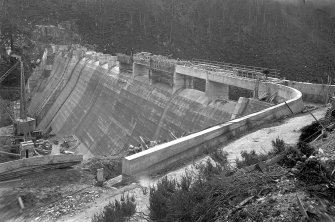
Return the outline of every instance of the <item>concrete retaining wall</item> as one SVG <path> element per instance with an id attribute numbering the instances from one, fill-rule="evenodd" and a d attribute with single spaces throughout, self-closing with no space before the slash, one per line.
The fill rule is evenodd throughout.
<path id="1" fill-rule="evenodd" d="M 303 100 L 309 102 L 322 103 L 326 103 L 327 100 L 328 102 L 330 97 L 331 98 L 335 91 L 335 85 L 330 85 L 330 86 L 323 84 L 319 84 L 300 82 L 286 80 L 283 84 L 294 88 L 302 92 L 303 98 Z M 327 96 L 327 90 L 328 92 L 328 99 Z"/>
<path id="2" fill-rule="evenodd" d="M 292 114 L 287 105 L 292 109 L 294 113 L 300 112 L 303 108 L 302 95 L 298 90 L 285 86 L 268 83 L 259 88 L 262 91 L 278 92 L 278 96 L 286 99 L 287 106 L 285 103 L 279 104 L 258 112 L 210 128 L 164 144 L 162 144 L 148 150 L 123 158 L 122 173 L 129 176 L 138 176 L 144 174 L 149 174 L 156 173 L 171 166 L 188 158 L 203 154 L 207 149 L 213 149 L 228 142 L 233 137 L 263 124 L 268 121 Z"/>

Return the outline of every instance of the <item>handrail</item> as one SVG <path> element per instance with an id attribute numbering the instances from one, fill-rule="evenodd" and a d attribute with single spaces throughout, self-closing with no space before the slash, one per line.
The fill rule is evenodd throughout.
<path id="1" fill-rule="evenodd" d="M 269 76 L 271 76 L 277 78 L 280 71 L 276 69 L 272 69 L 261 67 L 248 66 L 244 65 L 228 63 L 223 62 L 213 61 L 198 59 L 192 59 L 192 63 L 201 65 L 200 64 L 217 66 L 221 68 L 228 69 L 245 72 L 252 73 L 261 73 L 265 70 L 268 70 L 269 72 Z"/>
<path id="2" fill-rule="evenodd" d="M 224 62 L 214 61 L 199 59 L 192 59 L 192 61 L 197 62 L 202 62 L 212 64 L 222 65 L 226 65 L 234 67 L 238 67 L 248 69 L 255 70 L 253 69 L 258 70 L 267 70 L 279 73 L 280 71 L 276 69 L 272 69 L 264 67 L 250 66 L 237 64 L 229 63 Z"/>

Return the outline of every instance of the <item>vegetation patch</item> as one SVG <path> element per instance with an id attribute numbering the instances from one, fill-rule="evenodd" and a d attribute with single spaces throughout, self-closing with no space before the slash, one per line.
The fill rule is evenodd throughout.
<path id="1" fill-rule="evenodd" d="M 119 222 L 128 221 L 131 216 L 135 214 L 136 210 L 136 205 L 134 197 L 133 197 L 122 195 L 120 201 L 116 200 L 113 201 L 115 202 L 111 202 L 106 206 L 105 206 L 103 211 L 94 215 L 92 219 L 92 222 Z"/>
<path id="2" fill-rule="evenodd" d="M 237 161 L 237 168 L 233 168 L 228 162 L 226 153 L 219 150 L 211 154 L 209 159 L 204 163 L 195 167 L 200 171 L 197 175 L 188 173 L 179 181 L 165 177 L 155 186 L 150 189 L 149 218 L 154 221 L 276 221 L 305 221 L 304 214 L 313 212 L 318 219 L 335 214 L 329 207 L 334 205 L 334 176 L 329 163 L 325 164 L 313 155 L 317 154 L 313 147 L 305 143 L 299 143 L 295 146 L 289 146 L 279 138 L 272 142 L 273 148 L 268 154 L 258 154 L 254 151 L 241 153 L 242 159 Z M 251 171 L 244 168 L 255 164 L 258 166 L 259 162 L 272 160 L 279 157 L 277 164 L 265 165 L 261 168 L 256 167 Z M 317 211 L 310 209 L 312 203 L 317 203 L 319 199 L 325 200 L 327 208 Z M 297 199 L 302 200 L 306 208 L 301 208 Z"/>

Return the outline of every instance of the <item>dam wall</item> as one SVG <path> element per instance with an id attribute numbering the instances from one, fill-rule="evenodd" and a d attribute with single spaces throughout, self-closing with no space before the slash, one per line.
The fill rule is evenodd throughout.
<path id="1" fill-rule="evenodd" d="M 44 76 L 44 78 L 42 78 L 42 74 L 45 73 L 44 70 L 39 70 L 35 72 L 34 73 L 29 79 L 33 77 L 38 76 L 40 77 L 40 81 L 36 84 L 35 88 L 31 88 L 32 92 L 30 93 L 33 95 L 31 99 L 30 104 L 28 108 L 28 113 L 32 115 L 33 115 L 41 104 L 41 101 L 45 101 L 43 99 L 49 95 L 50 87 L 54 85 L 59 79 L 56 73 L 62 72 L 64 70 L 57 70 L 60 68 L 64 69 L 66 67 L 62 67 L 58 66 L 59 63 L 68 59 L 65 55 L 63 56 L 62 54 L 58 54 L 55 58 L 55 62 L 54 62 L 56 69 L 53 69 L 48 76 Z"/>
<path id="2" fill-rule="evenodd" d="M 173 94 L 135 79 L 131 75 L 114 73 L 100 66 L 99 60 L 91 59 L 92 56 L 77 57 L 80 53 L 62 51 L 56 53 L 52 71 L 47 79 L 41 79 L 34 90 L 36 93 L 32 98 L 29 108 L 29 114 L 38 118 L 38 129 L 54 133 L 59 136 L 74 135 L 81 141 L 80 152 L 86 155 L 86 157 L 100 155 L 116 155 L 127 151 L 129 144 L 138 145 L 140 141 L 139 136 L 149 139 L 172 140 L 171 132 L 177 136 L 198 131 L 223 122 L 230 121 L 232 111 L 225 110 L 225 105 L 212 104 L 203 93 L 197 91 L 193 93 L 188 90 L 180 89 Z M 187 95 L 199 92 L 196 99 Z"/>
<path id="3" fill-rule="evenodd" d="M 136 73 L 123 72 L 117 73 L 104 66 L 99 58 L 103 54 L 97 54 L 78 49 L 62 50 L 53 50 L 54 62 L 50 74 L 40 79 L 32 90 L 34 94 L 29 106 L 29 114 L 38 118 L 38 129 L 54 133 L 59 136 L 74 135 L 81 141 L 79 152 L 87 157 L 105 155 L 126 155 L 129 144 L 136 145 L 141 143 L 139 136 L 152 140 L 165 140 L 170 141 L 136 154 L 124 158 L 122 171 L 124 175 L 132 176 L 155 173 L 177 163 L 201 154 L 225 144 L 238 135 L 272 120 L 295 113 L 300 112 L 303 108 L 302 96 L 301 92 L 293 88 L 280 84 L 237 76 L 229 72 L 220 72 L 210 71 L 188 66 L 177 65 L 172 73 L 170 86 L 172 90 L 163 90 L 150 82 L 150 72 L 145 71 L 145 67 L 137 66 L 136 71 L 141 74 L 138 79 Z M 244 107 L 237 115 L 249 115 L 230 120 L 235 111 L 226 99 L 229 92 L 229 86 L 236 86 L 260 94 L 275 95 L 276 105 L 271 105 L 248 99 L 251 106 Z M 202 80 L 206 82 L 206 91 L 202 92 L 192 89 L 193 78 Z M 148 83 L 143 80 L 146 75 L 149 75 Z M 174 140 L 171 134 L 181 138 Z"/>

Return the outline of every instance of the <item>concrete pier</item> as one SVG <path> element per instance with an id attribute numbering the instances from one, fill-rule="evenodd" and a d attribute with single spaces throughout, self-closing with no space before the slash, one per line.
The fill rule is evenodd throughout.
<path id="1" fill-rule="evenodd" d="M 136 63 L 133 63 L 133 77 L 140 76 L 146 76 L 150 78 L 148 79 L 152 78 L 150 77 L 151 75 L 150 70 L 144 65 Z"/>

